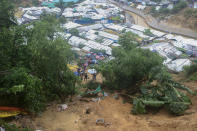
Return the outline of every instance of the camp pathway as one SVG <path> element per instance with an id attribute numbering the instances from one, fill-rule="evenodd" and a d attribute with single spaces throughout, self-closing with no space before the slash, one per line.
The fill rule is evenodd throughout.
<path id="1" fill-rule="evenodd" d="M 136 14 L 137 15 L 143 18 L 145 21 L 151 28 L 162 31 L 163 32 L 179 35 L 182 35 L 183 36 L 192 38 L 197 39 L 197 32 L 191 30 L 187 28 L 178 28 L 162 24 L 158 22 L 155 18 L 148 14 L 146 14 L 142 11 L 138 9 L 134 8 L 131 7 L 124 4 L 119 3 L 111 0 L 108 1 L 110 2 L 121 8 L 125 11 L 129 11 Z"/>

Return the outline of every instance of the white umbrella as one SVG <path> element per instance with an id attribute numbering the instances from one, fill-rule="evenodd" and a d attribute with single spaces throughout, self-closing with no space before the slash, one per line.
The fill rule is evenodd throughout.
<path id="1" fill-rule="evenodd" d="M 98 72 L 94 69 L 88 69 L 88 73 L 93 74 L 97 73 Z"/>

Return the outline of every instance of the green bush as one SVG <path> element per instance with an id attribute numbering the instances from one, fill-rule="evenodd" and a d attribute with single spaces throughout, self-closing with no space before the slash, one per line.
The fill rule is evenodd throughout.
<path id="1" fill-rule="evenodd" d="M 96 53 L 100 53 L 100 52 L 104 54 L 106 54 L 106 51 L 104 50 L 90 49 L 90 52 Z"/>
<path id="2" fill-rule="evenodd" d="M 74 28 L 70 30 L 69 33 L 70 33 L 75 36 L 79 36 L 79 31 L 76 29 Z"/>
<path id="3" fill-rule="evenodd" d="M 188 78 L 188 76 L 190 80 L 195 80 L 196 82 L 197 78 L 197 64 L 195 63 L 189 66 L 184 67 L 185 76 Z"/>
<path id="4" fill-rule="evenodd" d="M 161 8 L 159 11 L 159 13 L 165 14 L 169 14 L 170 12 L 170 10 L 166 8 Z"/>
<path id="5" fill-rule="evenodd" d="M 197 64 L 191 64 L 193 65 L 184 67 L 184 70 L 186 74 L 186 76 L 189 76 L 197 72 Z"/>
<path id="6" fill-rule="evenodd" d="M 122 39 L 124 38 L 130 34 L 131 36 L 130 32 L 128 35 L 127 33 L 121 38 L 120 38 L 119 42 L 122 46 L 122 48 L 113 48 L 112 53 L 112 54 L 115 58 L 115 59 L 101 65 L 99 70 L 100 70 L 106 81 L 106 83 L 111 83 L 112 86 L 113 84 L 113 88 L 120 89 L 130 89 L 134 91 L 134 92 L 139 89 L 134 86 L 138 83 L 139 83 L 145 79 L 150 79 L 150 76 L 151 78 L 153 73 L 157 72 L 152 70 L 156 70 L 159 71 L 162 66 L 162 58 L 161 58 L 156 54 L 148 50 L 144 50 L 140 48 L 136 48 L 135 36 L 130 37 L 126 37 L 126 39 Z"/>
<path id="7" fill-rule="evenodd" d="M 45 105 L 45 97 L 43 93 L 41 81 L 36 77 L 31 75 L 26 69 L 22 68 L 13 68 L 9 74 L 7 75 L 1 80 L 2 86 L 0 89 L 0 97 L 2 102 L 7 102 L 4 104 L 7 104 L 9 106 L 14 106 L 21 107 L 31 112 L 31 113 L 35 113 L 39 112 L 43 110 Z"/>
<path id="8" fill-rule="evenodd" d="M 172 10 L 172 13 L 177 13 L 183 9 L 187 7 L 187 2 L 185 1 L 181 1 L 175 5 Z"/>
<path id="9" fill-rule="evenodd" d="M 113 48 L 112 55 L 116 58 L 108 62 L 102 64 L 98 68 L 98 70 L 103 76 L 105 78 L 104 85 L 112 90 L 117 89 L 126 91 L 127 94 L 135 94 L 135 99 L 133 99 L 133 107 L 132 112 L 135 114 L 140 114 L 147 113 L 147 108 L 150 107 L 157 110 L 160 108 L 165 106 L 172 114 L 179 115 L 184 113 L 184 112 L 191 104 L 190 98 L 175 88 L 186 90 L 188 93 L 195 94 L 194 92 L 180 84 L 176 82 L 174 82 L 164 66 L 163 65 L 163 59 L 159 55 L 148 50 L 142 49 L 135 45 L 137 38 L 136 40 L 134 36 L 128 37 L 125 36 L 133 35 L 125 33 L 120 39 L 119 44 L 123 46 L 117 48 Z M 157 81 L 155 85 L 150 84 L 154 81 Z"/>
<path id="10" fill-rule="evenodd" d="M 144 33 L 143 31 L 144 35 L 147 35 L 152 37 L 156 36 L 149 30 L 151 29 L 145 29 Z"/>
<path id="11" fill-rule="evenodd" d="M 40 21 L 36 21 L 33 23 L 26 25 L 16 26 L 18 25 L 7 27 L 7 24 L 2 24 L 3 28 L 1 28 L 0 33 L 0 64 L 1 62 L 0 71 L 0 96 L 1 106 L 13 106 L 20 107 L 25 109 L 31 113 L 36 114 L 44 110 L 46 101 L 51 101 L 55 99 L 60 99 L 64 101 L 66 97 L 75 93 L 77 89 L 75 85 L 78 81 L 77 77 L 66 67 L 67 63 L 71 62 L 74 57 L 73 53 L 70 49 L 70 47 L 66 41 L 60 38 L 54 39 L 54 34 L 59 28 L 59 23 L 57 19 L 52 16 L 44 15 L 46 16 L 42 16 Z M 30 29 L 26 27 L 31 25 L 34 27 Z"/>
<path id="12" fill-rule="evenodd" d="M 4 128 L 5 130 L 6 131 L 33 131 L 33 129 L 25 128 L 21 128 L 19 127 L 14 124 L 10 124 L 0 120 L 0 127 Z"/>

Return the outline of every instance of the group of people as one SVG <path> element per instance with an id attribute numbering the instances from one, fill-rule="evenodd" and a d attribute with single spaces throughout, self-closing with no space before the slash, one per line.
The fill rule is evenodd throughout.
<path id="1" fill-rule="evenodd" d="M 88 74 L 87 74 L 85 69 L 81 70 L 83 69 L 79 68 L 77 69 L 78 75 L 79 76 L 81 77 L 81 80 L 87 81 L 88 77 Z"/>
<path id="2" fill-rule="evenodd" d="M 77 70 L 78 76 L 82 77 L 81 78 L 81 80 L 87 81 L 88 79 L 88 75 L 86 71 L 86 68 L 83 69 L 79 68 Z M 96 79 L 96 75 L 98 74 L 94 73 L 92 74 L 92 78 L 95 82 Z"/>

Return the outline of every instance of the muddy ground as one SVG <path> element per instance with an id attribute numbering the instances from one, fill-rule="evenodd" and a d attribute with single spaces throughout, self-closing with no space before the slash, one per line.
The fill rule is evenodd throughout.
<path id="1" fill-rule="evenodd" d="M 20 125 L 29 126 L 34 129 L 40 129 L 44 131 L 197 131 L 197 96 L 191 97 L 193 104 L 187 111 L 187 115 L 179 116 L 175 116 L 171 115 L 164 109 L 160 110 L 158 113 L 154 114 L 151 113 L 143 115 L 135 115 L 131 114 L 132 105 L 129 103 L 125 103 L 123 98 L 119 96 L 119 100 L 114 98 L 114 94 L 108 93 L 109 95 L 99 101 L 95 102 L 92 101 L 92 98 L 86 98 L 86 101 L 81 101 L 79 97 L 74 97 L 72 102 L 68 103 L 68 108 L 64 111 L 58 111 L 58 104 L 53 104 L 49 106 L 45 112 L 38 117 L 32 118 L 25 117 L 19 120 L 14 122 Z M 184 82 L 184 79 L 175 75 L 173 77 L 178 81 L 180 81 L 195 91 L 197 91 L 197 82 Z M 105 124 L 96 125 L 96 120 L 101 118 L 105 120 Z M 89 114 L 86 113 L 88 108 Z"/>

